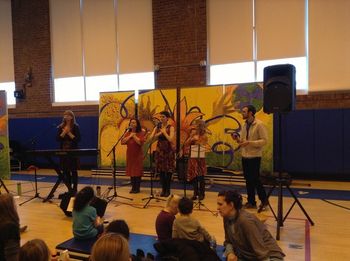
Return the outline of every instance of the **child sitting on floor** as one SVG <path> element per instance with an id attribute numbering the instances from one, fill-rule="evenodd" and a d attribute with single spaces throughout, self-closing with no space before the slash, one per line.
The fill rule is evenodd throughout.
<path id="1" fill-rule="evenodd" d="M 210 235 L 205 228 L 202 227 L 198 220 L 192 217 L 191 214 L 193 210 L 193 202 L 190 198 L 183 197 L 179 202 L 178 207 L 180 216 L 175 219 L 173 225 L 172 238 L 180 238 L 184 239 L 195 240 L 209 244 L 211 242 L 215 241 L 215 238 Z"/>
<path id="2" fill-rule="evenodd" d="M 94 192 L 92 187 L 87 186 L 78 192 L 75 198 L 74 202 L 72 215 L 73 217 L 73 233 L 75 238 L 80 239 L 88 239 L 93 238 L 99 235 L 103 232 L 103 222 L 97 214 L 96 209 L 89 204 L 94 197 Z"/>

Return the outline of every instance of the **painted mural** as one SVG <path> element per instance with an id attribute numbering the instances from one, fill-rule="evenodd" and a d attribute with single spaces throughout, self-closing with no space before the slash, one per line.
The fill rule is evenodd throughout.
<path id="1" fill-rule="evenodd" d="M 9 178 L 10 176 L 10 164 L 9 149 L 8 128 L 8 116 L 7 109 L 6 92 L 4 91 L 0 91 L 0 178 Z"/>
<path id="2" fill-rule="evenodd" d="M 230 133 L 240 131 L 243 122 L 240 112 L 243 106 L 253 104 L 257 109 L 256 117 L 264 122 L 268 129 L 269 139 L 264 151 L 261 170 L 272 171 L 272 121 L 273 117 L 262 112 L 263 96 L 262 84 L 249 83 L 247 84 L 189 88 L 154 90 L 140 92 L 137 105 L 138 117 L 145 132 L 151 132 L 159 118 L 159 113 L 164 110 L 168 111 L 171 116 L 171 123 L 176 128 L 178 140 L 177 145 L 177 155 L 180 159 L 182 155 L 182 145 L 188 137 L 195 119 L 201 118 L 206 122 L 209 139 L 206 157 L 208 166 L 215 168 L 220 168 L 234 170 L 241 170 L 241 164 L 240 148 L 231 138 Z M 99 139 L 99 144 L 101 151 L 101 157 L 100 161 L 102 167 L 111 167 L 113 160 L 112 148 L 116 145 L 115 155 L 117 167 L 125 167 L 126 146 L 121 145 L 118 141 L 128 126 L 129 120 L 135 116 L 134 92 L 117 92 L 115 93 L 102 93 L 100 100 Z M 151 152 L 155 149 L 156 143 L 150 144 L 149 140 L 144 145 L 144 166 L 149 167 Z"/>

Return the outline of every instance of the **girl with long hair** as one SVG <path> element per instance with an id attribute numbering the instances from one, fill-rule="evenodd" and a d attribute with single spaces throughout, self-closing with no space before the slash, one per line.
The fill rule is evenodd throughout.
<path id="1" fill-rule="evenodd" d="M 76 122 L 75 115 L 71 110 L 64 111 L 62 122 L 58 127 L 56 138 L 57 141 L 60 142 L 60 149 L 66 150 L 69 149 L 78 149 L 78 144 L 81 138 L 80 133 L 79 126 Z M 60 162 L 63 173 L 64 176 L 70 186 L 70 192 L 76 193 L 77 191 L 78 179 L 78 175 L 77 171 L 78 167 L 78 160 L 76 157 L 68 156 L 63 156 L 60 158 Z"/>
<path id="2" fill-rule="evenodd" d="M 94 197 L 94 192 L 92 187 L 86 186 L 76 194 L 73 206 L 73 210 L 72 214 L 73 218 L 73 233 L 75 238 L 80 239 L 86 239 L 93 238 L 97 236 L 103 232 L 103 222 L 97 214 L 96 209 L 90 205 L 90 203 Z"/>

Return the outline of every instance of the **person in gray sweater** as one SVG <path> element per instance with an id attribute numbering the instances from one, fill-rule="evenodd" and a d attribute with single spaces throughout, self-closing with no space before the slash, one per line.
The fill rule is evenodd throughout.
<path id="1" fill-rule="evenodd" d="M 224 241 L 225 250 L 224 254 L 227 258 L 227 261 L 242 261 L 251 260 L 274 261 L 279 261 L 284 260 L 285 255 L 263 223 L 254 215 L 242 209 L 242 197 L 237 191 L 227 191 L 219 192 L 217 200 L 217 209 L 219 213 L 223 218 L 225 234 L 225 243 Z"/>
<path id="2" fill-rule="evenodd" d="M 196 240 L 201 242 L 205 242 L 209 244 L 210 242 L 215 241 L 215 238 L 211 236 L 205 228 L 201 226 L 198 220 L 192 217 L 191 214 L 193 210 L 193 201 L 187 197 L 183 197 L 179 202 L 178 208 L 179 210 L 180 216 L 175 219 L 173 225 L 172 238 L 178 238 L 183 239 Z"/>

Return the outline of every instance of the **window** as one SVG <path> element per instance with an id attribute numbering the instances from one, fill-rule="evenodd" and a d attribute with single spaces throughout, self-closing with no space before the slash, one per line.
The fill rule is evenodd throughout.
<path id="1" fill-rule="evenodd" d="M 307 27 L 307 0 L 282 1 L 276 0 L 227 1 L 225 0 L 208 0 L 209 18 L 208 17 L 209 46 L 209 85 L 252 82 L 259 82 L 263 81 L 263 70 L 265 66 L 290 63 L 296 66 L 296 88 L 299 90 L 307 90 L 308 86 L 307 36 L 306 37 Z M 270 10 L 274 10 L 272 14 Z"/>
<path id="2" fill-rule="evenodd" d="M 16 101 L 14 97 L 15 86 L 14 79 L 14 71 L 13 48 L 12 23 L 11 6 L 11 0 L 2 0 L 0 3 L 0 65 L 0 90 L 5 90 L 7 95 L 7 105 L 15 105 Z"/>
<path id="3" fill-rule="evenodd" d="M 88 0 L 50 0 L 50 8 L 53 70 L 54 78 L 54 103 L 68 102 L 85 103 L 99 101 L 99 92 L 108 92 L 112 91 L 146 89 L 154 88 L 153 55 L 152 10 L 152 0 L 137 1 L 123 0 L 106 0 L 102 1 Z"/>

